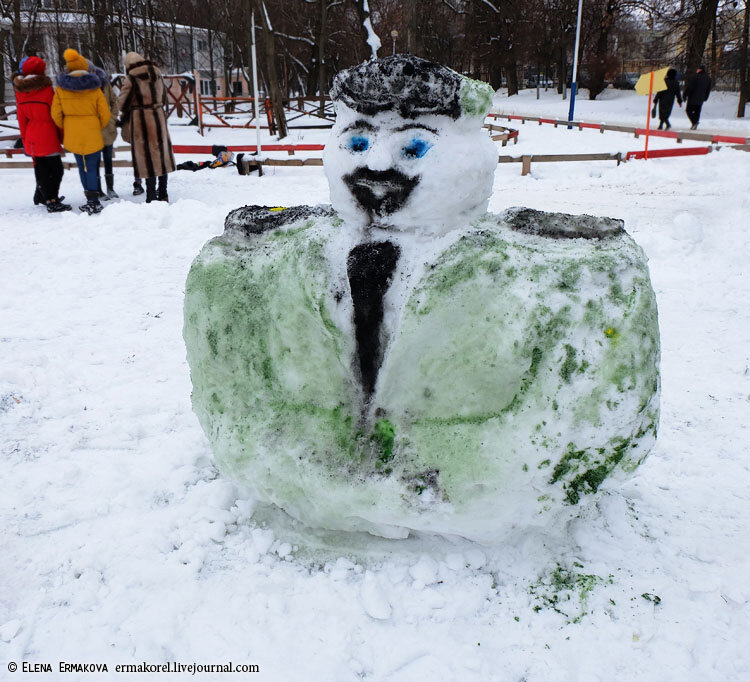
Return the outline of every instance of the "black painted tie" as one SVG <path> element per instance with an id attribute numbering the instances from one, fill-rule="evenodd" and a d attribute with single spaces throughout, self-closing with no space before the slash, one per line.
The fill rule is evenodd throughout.
<path id="1" fill-rule="evenodd" d="M 383 298 L 390 284 L 400 253 L 400 248 L 389 241 L 361 243 L 350 251 L 347 261 L 347 272 L 350 285 L 354 309 L 354 324 L 362 385 L 368 399 L 372 395 L 382 359 L 381 336 L 381 329 L 383 317 Z"/>

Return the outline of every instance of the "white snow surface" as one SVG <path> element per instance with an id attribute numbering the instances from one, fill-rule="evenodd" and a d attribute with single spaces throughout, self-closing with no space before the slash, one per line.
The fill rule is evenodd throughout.
<path id="1" fill-rule="evenodd" d="M 365 14 L 365 18 L 363 21 L 363 25 L 367 34 L 367 39 L 366 41 L 371 51 L 373 60 L 377 58 L 377 53 L 383 44 L 375 31 L 372 24 L 370 13 L 368 0 L 363 0 L 363 11 Z"/>
<path id="2" fill-rule="evenodd" d="M 418 177 L 419 181 L 403 207 L 388 215 L 374 217 L 373 224 L 387 226 L 397 231 L 436 236 L 467 226 L 472 220 L 486 212 L 493 185 L 493 174 L 497 166 L 497 150 L 478 118 L 468 117 L 456 121 L 442 115 L 421 115 L 416 122 L 428 128 L 402 129 L 405 124 L 414 123 L 391 111 L 382 112 L 372 116 L 362 115 L 342 103 L 337 103 L 337 117 L 323 156 L 324 166 L 330 189 L 330 202 L 349 230 L 371 224 L 367 213 L 353 196 L 344 178 L 358 169 L 380 172 L 395 169 L 410 178 Z M 428 145 L 428 152 L 420 158 L 410 158 L 402 152 L 414 138 Z M 348 147 L 352 137 L 367 140 L 368 148 L 361 152 L 353 152 Z M 369 127 L 361 129 L 362 122 Z"/>
<path id="3" fill-rule="evenodd" d="M 587 88 L 577 92 L 575 104 L 574 119 L 583 121 L 645 127 L 649 116 L 648 97 L 639 95 L 633 90 L 622 90 L 609 87 L 597 96 L 596 100 L 589 100 Z M 545 90 L 541 87 L 538 100 L 536 88 L 521 89 L 518 94 L 508 97 L 506 89 L 498 90 L 493 101 L 493 112 L 549 117 L 567 120 L 570 103 L 570 98 L 563 100 L 554 87 Z M 750 105 L 744 119 L 736 118 L 738 106 L 738 92 L 713 91 L 703 106 L 698 132 L 724 133 L 745 136 L 750 135 Z M 673 132 L 690 130 L 690 122 L 685 112 L 685 104 L 681 108 L 675 103 L 670 119 Z M 658 119 L 650 119 L 650 126 L 658 126 Z"/>
<path id="4" fill-rule="evenodd" d="M 32 171 L 0 170 L 0 443 L 3 473 L 0 512 L 0 679 L 25 679 L 28 675 L 7 672 L 7 662 L 107 662 L 110 674 L 66 674 L 63 679 L 114 679 L 117 663 L 247 663 L 260 665 L 257 680 L 474 680 L 478 681 L 743 680 L 749 679 L 750 573 L 750 447 L 750 237 L 750 154 L 725 148 L 708 156 L 631 162 L 618 167 L 612 162 L 537 164 L 522 178 L 519 163 L 498 166 L 489 210 L 515 206 L 619 217 L 648 255 L 660 311 L 663 392 L 660 437 L 650 457 L 622 487 L 602 489 L 598 503 L 555 535 L 528 534 L 496 547 L 430 536 L 388 541 L 367 536 L 316 535 L 241 498 L 213 467 L 209 447 L 190 406 L 190 383 L 181 334 L 183 287 L 190 263 L 206 240 L 222 231 L 225 213 L 242 204 L 289 205 L 328 201 L 328 187 L 322 168 L 268 168 L 264 178 L 238 176 L 231 168 L 170 176 L 170 205 L 129 197 L 129 171 L 116 168 L 116 187 L 124 197 L 93 218 L 77 212 L 50 216 L 32 205 Z M 623 135 L 525 125 L 510 153 L 639 149 L 642 141 Z M 213 131 L 203 141 L 187 128 L 174 129 L 176 141 L 253 143 L 254 131 Z M 62 189 L 75 206 L 84 201 L 76 173 L 68 171 Z M 559 565 L 576 574 L 598 576 L 569 590 L 560 581 Z M 185 679 L 189 674 L 133 674 L 128 680 Z M 735 120 L 721 119 L 715 130 L 736 129 Z M 193 679 L 228 679 L 231 675 L 203 673 Z M 325 134 L 309 133 L 305 141 L 320 141 Z"/>

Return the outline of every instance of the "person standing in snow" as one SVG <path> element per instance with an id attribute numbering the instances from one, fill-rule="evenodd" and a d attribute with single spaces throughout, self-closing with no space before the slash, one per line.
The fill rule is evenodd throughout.
<path id="1" fill-rule="evenodd" d="M 167 90 L 160 70 L 151 62 L 135 52 L 130 52 L 125 56 L 126 78 L 117 102 L 122 113 L 123 131 L 123 139 L 131 142 L 135 179 L 145 178 L 146 182 L 146 203 L 156 200 L 168 202 L 167 185 L 167 174 L 175 170 L 175 162 L 166 119 Z"/>
<path id="2" fill-rule="evenodd" d="M 110 112 L 110 119 L 108 123 L 102 130 L 103 141 L 102 158 L 104 166 L 104 174 L 107 192 L 102 192 L 101 177 L 98 175 L 98 190 L 100 198 L 106 200 L 119 198 L 114 189 L 113 158 L 113 145 L 117 137 L 117 131 L 116 122 L 119 111 L 117 104 L 117 98 L 111 85 L 109 76 L 105 71 L 88 60 L 89 71 L 93 73 L 100 79 L 102 92 L 107 102 Z"/>
<path id="3" fill-rule="evenodd" d="M 686 102 L 686 113 L 691 122 L 691 130 L 697 129 L 699 122 L 703 103 L 708 100 L 712 84 L 711 79 L 705 71 L 705 67 L 702 64 L 688 80 L 684 92 L 684 98 Z"/>
<path id="4" fill-rule="evenodd" d="M 64 172 L 61 157 L 60 131 L 51 117 L 51 107 L 54 95 L 51 81 L 46 75 L 46 63 L 40 57 L 30 56 L 22 61 L 20 72 L 14 79 L 19 127 L 26 154 L 33 158 L 37 189 L 35 196 L 35 204 L 39 198 L 46 205 L 47 211 L 51 213 L 71 210 L 71 205 L 63 204 L 59 196 L 59 189 Z"/>
<path id="5" fill-rule="evenodd" d="M 58 87 L 53 98 L 51 114 L 58 127 L 63 129 L 63 146 L 74 154 L 87 201 L 80 209 L 90 214 L 99 213 L 102 209 L 98 193 L 98 177 L 101 152 L 104 145 L 102 130 L 110 120 L 110 112 L 105 98 L 100 88 L 102 82 L 95 74 L 88 72 L 88 61 L 73 49 L 66 49 L 63 55 L 66 63 L 66 72 L 59 74 L 57 80 Z"/>
<path id="6" fill-rule="evenodd" d="M 658 128 L 660 130 L 665 126 L 668 131 L 671 127 L 669 120 L 676 97 L 679 106 L 682 107 L 682 99 L 675 69 L 672 68 L 667 71 L 665 82 L 667 86 L 666 90 L 659 91 L 656 95 L 653 101 L 654 109 L 654 114 L 658 105 L 659 118 L 660 120 Z"/>

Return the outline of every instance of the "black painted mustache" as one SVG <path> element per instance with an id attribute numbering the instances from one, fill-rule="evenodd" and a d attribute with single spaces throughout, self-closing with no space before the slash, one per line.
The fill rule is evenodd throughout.
<path id="1" fill-rule="evenodd" d="M 383 171 L 377 171 L 361 167 L 342 178 L 360 205 L 372 216 L 384 216 L 392 214 L 402 208 L 413 190 L 420 181 L 420 176 L 411 177 L 393 168 Z"/>

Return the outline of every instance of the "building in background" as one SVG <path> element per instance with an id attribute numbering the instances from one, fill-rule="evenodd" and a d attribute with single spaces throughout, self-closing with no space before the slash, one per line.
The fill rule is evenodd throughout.
<path id="1" fill-rule="evenodd" d="M 165 74 L 179 74 L 191 80 L 202 95 L 228 96 L 234 88 L 248 94 L 247 84 L 241 69 L 225 71 L 223 34 L 208 29 L 161 21 L 150 21 L 139 16 L 128 20 L 125 16 L 108 15 L 105 24 L 89 12 L 54 9 L 48 9 L 54 4 L 74 5 L 83 3 L 40 0 L 33 2 L 26 1 L 21 4 L 35 9 L 26 9 L 14 17 L 0 17 L 0 77 L 3 93 L 2 102 L 14 101 L 12 75 L 23 57 L 33 54 L 45 59 L 48 65 L 48 73 L 53 77 L 63 69 L 62 53 L 68 46 L 75 49 L 113 74 L 123 73 L 123 55 L 129 51 L 136 51 L 155 62 Z M 230 93 L 226 87 L 227 79 L 230 83 Z"/>

